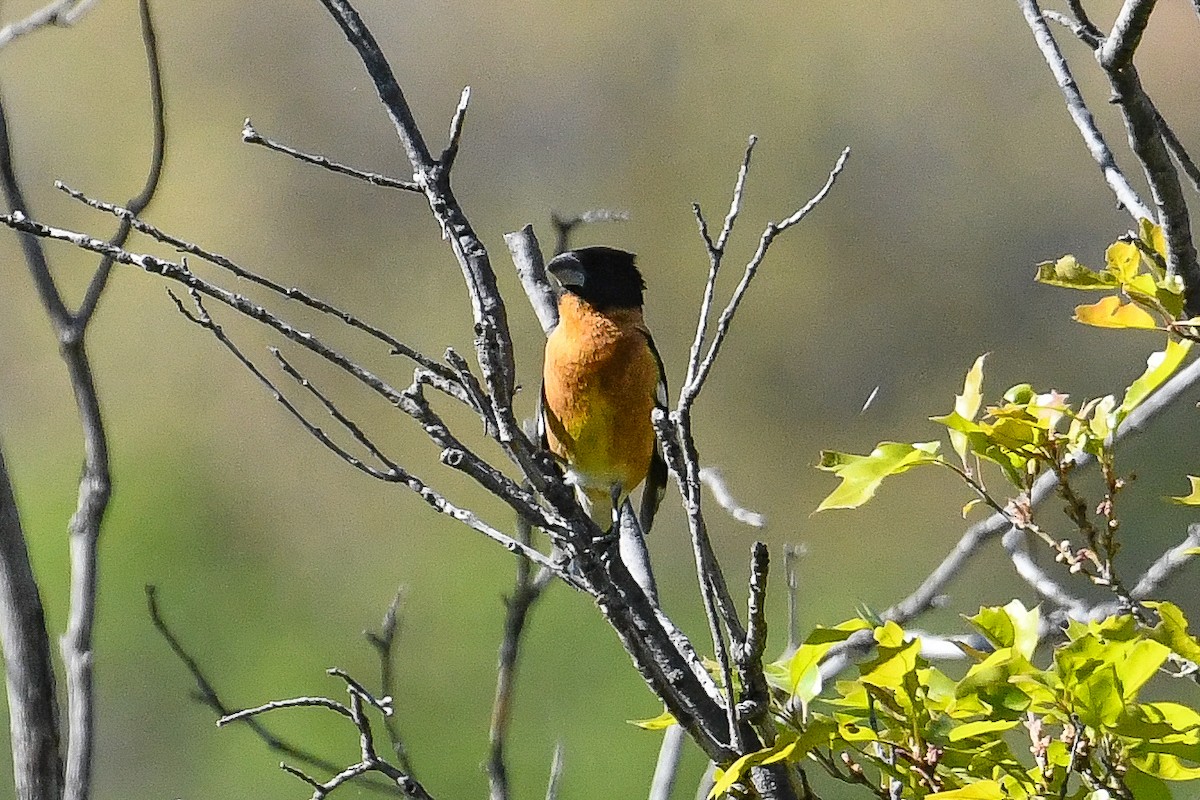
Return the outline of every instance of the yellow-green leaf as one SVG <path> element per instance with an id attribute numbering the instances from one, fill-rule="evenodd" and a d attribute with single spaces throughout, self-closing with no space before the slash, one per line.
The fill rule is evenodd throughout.
<path id="1" fill-rule="evenodd" d="M 1039 264 L 1035 280 L 1045 284 L 1080 290 L 1105 290 L 1115 288 L 1117 281 L 1108 272 L 1096 272 L 1082 265 L 1072 255 L 1066 255 L 1054 262 L 1046 262 Z"/>
<path id="2" fill-rule="evenodd" d="M 663 713 L 653 718 L 638 720 L 627 720 L 627 723 L 646 730 L 662 730 L 677 724 L 677 721 L 671 713 L 664 711 Z"/>
<path id="3" fill-rule="evenodd" d="M 1133 303 L 1124 303 L 1117 295 L 1110 295 L 1094 304 L 1077 306 L 1073 317 L 1076 321 L 1097 327 L 1114 328 L 1156 329 L 1158 327 L 1153 317 L 1147 312 Z"/>
<path id="4" fill-rule="evenodd" d="M 1009 730 L 1022 722 L 1016 718 L 1011 720 L 981 720 L 973 722 L 965 723 L 952 729 L 949 735 L 949 741 L 955 742 L 976 736 Z"/>
<path id="5" fill-rule="evenodd" d="M 1169 341 L 1164 350 L 1153 353 L 1147 358 L 1147 370 L 1127 388 L 1124 399 L 1117 411 L 1117 423 L 1122 420 L 1174 374 L 1190 350 L 1191 341 L 1186 340 L 1181 342 Z"/>
<path id="6" fill-rule="evenodd" d="M 918 465 L 941 462 L 938 441 L 912 444 L 888 442 L 882 442 L 870 454 L 865 456 L 823 450 L 818 468 L 835 474 L 842 480 L 842 484 L 821 502 L 816 511 L 838 508 L 856 508 L 871 499 L 884 478 L 904 472 Z"/>
<path id="7" fill-rule="evenodd" d="M 962 394 L 956 396 L 954 412 L 965 420 L 973 421 L 978 411 L 982 401 L 983 364 L 987 354 L 983 354 L 976 359 L 966 376 Z M 965 433 L 951 429 L 949 434 L 953 448 L 961 460 L 966 463 L 968 448 L 968 437 Z"/>
<path id="8" fill-rule="evenodd" d="M 1127 241 L 1117 241 L 1108 247 L 1106 251 L 1106 260 L 1108 272 L 1116 278 L 1122 284 L 1129 282 L 1138 274 L 1140 265 L 1140 253 L 1137 246 Z"/>
<path id="9" fill-rule="evenodd" d="M 1143 218 L 1139 220 L 1139 239 L 1165 260 L 1166 256 L 1166 249 L 1165 238 L 1161 226 L 1147 219 Z"/>
<path id="10" fill-rule="evenodd" d="M 1145 604 L 1158 612 L 1160 622 L 1154 627 L 1151 634 L 1154 639 L 1170 648 L 1172 652 L 1190 661 L 1200 662 L 1200 643 L 1187 632 L 1188 622 L 1181 609 L 1173 603 L 1165 602 L 1149 602 Z"/>
<path id="11" fill-rule="evenodd" d="M 991 779 L 976 782 L 960 788 L 942 792 L 938 792 L 925 795 L 926 800 L 1003 800 L 1006 796 L 999 782 Z"/>
<path id="12" fill-rule="evenodd" d="M 1172 502 L 1182 505 L 1195 506 L 1200 505 L 1200 477 L 1188 475 L 1188 479 L 1190 483 L 1191 489 L 1187 495 L 1179 496 L 1173 496 L 1169 498 Z"/>
<path id="13" fill-rule="evenodd" d="M 1200 767 L 1188 767 L 1177 757 L 1166 753 L 1150 752 L 1134 752 L 1129 755 L 1130 763 L 1143 772 L 1165 780 L 1177 781 L 1194 780 L 1200 778 Z M 929 795 L 930 799 L 936 795 Z"/>

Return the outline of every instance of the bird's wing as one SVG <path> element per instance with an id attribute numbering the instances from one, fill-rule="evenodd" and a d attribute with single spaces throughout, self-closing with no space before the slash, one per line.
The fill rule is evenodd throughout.
<path id="1" fill-rule="evenodd" d="M 644 534 L 648 533 L 653 523 L 657 511 L 665 494 L 668 478 L 668 468 L 662 454 L 661 446 L 656 441 L 642 495 L 639 522 Z M 655 400 L 656 406 L 665 410 L 668 405 L 668 389 L 663 361 L 648 330 L 641 329 L 654 356 L 658 367 L 658 380 Z"/>

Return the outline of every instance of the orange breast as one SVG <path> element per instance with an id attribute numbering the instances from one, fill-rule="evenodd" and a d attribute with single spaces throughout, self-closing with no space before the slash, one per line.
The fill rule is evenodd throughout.
<path id="1" fill-rule="evenodd" d="M 548 442 L 552 452 L 566 461 L 587 494 L 601 498 L 609 493 L 612 486 L 619 485 L 621 495 L 627 494 L 645 479 L 655 442 L 650 418 L 659 379 L 658 363 L 650 347 L 640 310 L 623 309 L 601 313 L 572 295 L 565 295 L 560 302 L 560 323 L 547 340 L 543 379 Z"/>

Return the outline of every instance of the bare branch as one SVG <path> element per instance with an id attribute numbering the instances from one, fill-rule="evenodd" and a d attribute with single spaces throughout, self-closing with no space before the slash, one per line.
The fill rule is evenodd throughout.
<path id="1" fill-rule="evenodd" d="M 558 314 L 554 292 L 547 277 L 539 243 L 531 225 L 527 225 L 519 231 L 506 234 L 505 240 L 513 260 L 520 281 L 542 328 L 544 334 L 548 335 L 558 323 Z"/>
<path id="2" fill-rule="evenodd" d="M 459 151 L 460 142 L 471 93 L 470 86 L 463 89 L 457 106 L 451 120 L 448 143 L 439 160 L 442 167 L 447 170 L 451 169 Z"/>
<path id="3" fill-rule="evenodd" d="M 519 558 L 516 562 L 516 576 L 512 594 L 505 599 L 506 614 L 503 635 L 498 656 L 497 679 L 489 729 L 489 755 L 485 766 L 489 779 L 489 793 L 491 800 L 509 800 L 510 796 L 506 758 L 506 745 L 515 689 L 520 648 L 529 615 L 548 583 L 550 573 L 544 570 L 535 577 L 531 572 L 529 561 Z M 526 545 L 531 545 L 532 530 L 527 521 L 517 519 L 519 540 Z"/>
<path id="4" fill-rule="evenodd" d="M 548 781 L 546 795 L 546 800 L 558 800 L 559 792 L 559 787 L 564 767 L 564 747 L 561 740 L 557 740 L 555 744 Z"/>
<path id="5" fill-rule="evenodd" d="M 1104 40 L 1096 54 L 1098 60 L 1105 71 L 1111 73 L 1124 68 L 1131 62 L 1157 0 L 1125 0 L 1111 32 Z"/>
<path id="6" fill-rule="evenodd" d="M 132 216 L 136 217 L 148 207 L 156 192 L 161 177 L 166 151 L 165 100 L 156 33 L 147 0 L 139 0 L 139 14 L 151 89 L 153 132 L 153 146 L 150 166 L 146 180 L 140 193 L 129 200 L 127 206 Z M 110 257 L 103 257 L 91 279 L 80 307 L 75 316 L 75 325 L 82 336 L 82 327 L 86 326 L 94 313 L 102 293 L 107 285 L 113 262 Z M 129 220 L 123 218 L 110 243 L 121 247 L 127 241 L 131 228 Z"/>
<path id="7" fill-rule="evenodd" d="M 560 254 L 569 249 L 570 237 L 576 228 L 583 225 L 606 222 L 621 222 L 628 221 L 630 216 L 628 211 L 607 209 L 594 209 L 573 215 L 562 215 L 557 212 L 551 212 L 551 221 L 556 233 L 555 255 Z"/>
<path id="8" fill-rule="evenodd" d="M 1011 527 L 1001 538 L 1002 545 L 1008 554 L 1018 575 L 1037 593 L 1039 597 L 1071 612 L 1075 613 L 1087 607 L 1087 602 L 1069 593 L 1064 587 L 1038 566 L 1030 555 L 1026 546 L 1027 533 Z"/>
<path id="9" fill-rule="evenodd" d="M 167 643 L 175 655 L 184 665 L 196 683 L 197 689 L 193 696 L 220 717 L 225 717 L 235 712 L 221 698 L 202 670 L 195 658 L 187 651 L 163 618 L 157 599 L 156 587 L 147 584 L 145 588 L 148 610 L 152 624 Z M 340 767 L 278 738 L 255 717 L 247 717 L 242 720 L 247 726 L 268 748 L 289 758 L 328 772 L 336 772 Z M 372 783 L 365 783 L 372 790 L 395 795 L 395 788 Z"/>
<path id="10" fill-rule="evenodd" d="M 696 332 L 689 354 L 687 374 L 684 383 L 688 386 L 694 381 L 701 362 L 701 355 L 708 329 L 710 315 L 713 304 L 717 277 L 723 260 L 726 241 L 731 232 L 741 208 L 745 183 L 757 137 L 750 136 L 735 183 L 728 212 L 717 242 L 712 241 L 706 220 L 698 203 L 693 203 L 692 208 L 708 253 L 709 270 L 699 311 Z"/>
<path id="11" fill-rule="evenodd" d="M 707 378 L 728 332 L 732 320 L 775 237 L 801 221 L 826 197 L 844 168 L 850 153 L 849 147 L 841 153 L 822 188 L 802 207 L 779 223 L 769 223 L 760 238 L 758 248 L 746 266 L 744 273 L 729 302 L 718 319 L 715 331 L 707 353 L 681 391 L 680 404 L 690 404 L 698 394 Z"/>
<path id="12" fill-rule="evenodd" d="M 380 661 L 380 686 L 382 695 L 386 697 L 395 697 L 395 645 L 399 628 L 400 615 L 399 611 L 405 595 L 405 588 L 400 586 L 387 609 L 379 632 L 365 631 L 364 636 L 376 650 Z M 396 714 L 384 715 L 384 723 L 400 768 L 408 775 L 415 778 L 416 774 L 398 725 Z"/>
<path id="13" fill-rule="evenodd" d="M 1033 33 L 1035 41 L 1064 95 L 1070 115 L 1078 128 L 1093 158 L 1100 167 L 1108 184 L 1123 207 L 1135 218 L 1155 219 L 1153 213 L 1140 199 L 1117 164 L 1114 155 L 1101 134 L 1090 111 L 1044 18 L 1037 0 L 1018 0 L 1026 20 Z"/>
<path id="14" fill-rule="evenodd" d="M 321 0 L 361 58 L 413 166 L 415 179 L 424 191 L 444 237 L 449 239 L 466 279 L 480 341 L 477 350 L 484 381 L 493 402 L 503 443 L 519 442 L 519 427 L 510 412 L 515 376 L 512 346 L 504 303 L 500 296 L 487 252 L 460 207 L 450 185 L 449 165 L 434 160 L 416 123 L 403 92 L 378 44 L 358 14 L 346 0 Z"/>
<path id="15" fill-rule="evenodd" d="M 1195 549 L 1200 546 L 1200 524 L 1192 524 L 1188 528 L 1186 537 L 1180 544 L 1168 550 L 1148 568 L 1130 592 L 1133 597 L 1140 600 L 1148 597 L 1162 586 L 1170 577 L 1195 556 Z"/>
<path id="16" fill-rule="evenodd" d="M 733 495 L 720 470 L 715 467 L 705 467 L 700 469 L 699 476 L 701 481 L 711 492 L 714 500 L 736 520 L 752 527 L 763 529 L 767 523 L 765 515 L 742 506 Z"/>
<path id="17" fill-rule="evenodd" d="M 136 217 L 130 210 L 92 198 L 60 182 L 56 182 L 56 186 L 73 198 L 92 207 L 129 221 L 134 229 L 181 252 L 195 256 L 230 273 L 235 277 L 263 287 L 280 296 L 337 319 L 388 345 L 393 355 L 401 355 L 453 382 L 456 378 L 444 365 L 412 348 L 379 328 L 363 321 L 352 314 L 312 296 L 297 287 L 287 287 L 241 266 L 229 258 L 167 233 Z M 455 394 L 456 398 L 469 405 L 465 397 Z"/>
<path id="18" fill-rule="evenodd" d="M 263 136 L 253 126 L 250 118 L 246 118 L 242 132 L 242 139 L 244 143 L 256 144 L 291 157 L 303 162 L 323 168 L 333 172 L 355 178 L 376 186 L 421 193 L 422 189 L 415 182 L 402 180 L 348 166 L 334 161 L 323 155 L 306 153 Z"/>
<path id="19" fill-rule="evenodd" d="M 70 606 L 67 633 L 59 640 L 66 673 L 69 734 L 63 788 L 65 800 L 83 800 L 90 797 L 95 741 L 92 639 L 96 609 L 98 540 L 111 492 L 107 437 L 84 337 L 98 300 L 105 287 L 112 263 L 103 257 L 76 313 L 69 311 L 54 281 L 41 245 L 27 236 L 20 236 L 25 259 L 60 346 L 60 354 L 66 364 L 83 434 L 84 461 L 76 509 L 69 523 L 71 573 Z M 143 208 L 150 202 L 158 183 L 165 152 L 165 135 L 161 79 L 155 33 L 146 0 L 139 2 L 142 34 L 151 78 L 155 144 L 147 182 L 133 202 Z M 0 177 L 9 206 L 16 214 L 30 211 L 16 178 L 6 120 L 0 106 Z M 19 27 L 0 30 L 0 40 L 7 41 L 48 22 L 68 24 L 85 11 L 88 3 L 63 4 L 47 7 Z M 113 242 L 123 242 L 129 231 L 123 224 Z"/>
<path id="20" fill-rule="evenodd" d="M 49 641 L 39 587 L 34 576 L 18 511 L 3 455 L 0 450 L 0 648 L 3 654 L 15 789 L 19 800 L 36 800 L 59 797 L 62 790 L 62 771 L 57 697 Z"/>
<path id="21" fill-rule="evenodd" d="M 19 21 L 5 25 L 0 30 L 0 50 L 16 39 L 44 27 L 51 25 L 69 28 L 94 5 L 95 0 L 56 0 Z"/>
<path id="22" fill-rule="evenodd" d="M 352 717 L 351 710 L 343 704 L 323 697 L 302 696 L 288 699 L 273 701 L 254 707 L 233 712 L 217 720 L 217 725 L 222 727 L 228 724 L 246 719 L 271 711 L 286 708 L 314 707 L 329 709 L 347 717 Z"/>
<path id="23" fill-rule="evenodd" d="M 679 765 L 685 740 L 685 733 L 679 725 L 672 725 L 665 730 L 647 800 L 670 800 L 677 780 Z"/>
<path id="24" fill-rule="evenodd" d="M 1200 263 L 1191 233 L 1190 217 L 1180 182 L 1169 152 L 1160 134 L 1159 116 L 1142 87 L 1136 68 L 1130 63 L 1121 68 L 1108 73 L 1114 92 L 1114 101 L 1122 111 L 1131 148 L 1140 161 L 1150 187 L 1167 247 L 1167 271 L 1169 275 L 1178 275 L 1184 281 L 1185 311 L 1189 317 L 1200 315 Z"/>
<path id="25" fill-rule="evenodd" d="M 1179 166 L 1188 177 L 1194 189 L 1200 193 L 1200 169 L 1191 157 L 1172 129 L 1156 108 L 1155 111 L 1156 122 L 1164 143 Z"/>
<path id="26" fill-rule="evenodd" d="M 256 378 L 266 387 L 276 401 L 316 439 L 324 446 L 348 464 L 376 479 L 388 482 L 400 482 L 404 480 L 404 473 L 396 469 L 395 465 L 380 455 L 381 459 L 389 469 L 383 470 L 372 467 L 351 454 L 335 442 L 319 427 L 310 421 L 232 341 L 220 326 L 215 323 L 205 308 L 199 294 L 194 290 L 189 290 L 198 312 L 195 316 L 188 312 L 174 293 L 168 292 L 180 312 L 190 321 L 211 332 L 216 339 Z M 324 401 L 323 396 L 301 376 L 293 371 L 288 371 L 290 375 Z M 275 349 L 276 356 L 285 366 L 285 372 L 291 369 Z M 349 423 L 354 431 L 358 427 Z"/>

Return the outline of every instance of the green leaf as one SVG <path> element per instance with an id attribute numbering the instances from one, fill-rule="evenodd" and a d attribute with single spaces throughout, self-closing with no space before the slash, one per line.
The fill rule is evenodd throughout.
<path id="1" fill-rule="evenodd" d="M 1117 676 L 1120 681 L 1124 702 L 1129 703 L 1134 702 L 1141 688 L 1158 670 L 1167 658 L 1170 652 L 1169 647 L 1152 640 L 1144 639 L 1133 643 L 1124 649 L 1124 655 L 1116 664 Z"/>
<path id="2" fill-rule="evenodd" d="M 966 376 L 962 394 L 956 396 L 954 412 L 965 420 L 973 421 L 978 411 L 982 401 L 983 364 L 987 354 L 983 354 L 976 359 Z M 949 433 L 952 446 L 962 462 L 966 464 L 968 449 L 968 443 L 967 434 L 951 429 Z"/>
<path id="3" fill-rule="evenodd" d="M 636 726 L 645 730 L 662 730 L 677 724 L 677 721 L 671 713 L 664 711 L 663 713 L 653 718 L 637 720 L 627 720 L 627 723 Z"/>
<path id="4" fill-rule="evenodd" d="M 1200 779 L 1200 767 L 1187 767 L 1180 758 L 1170 754 L 1154 752 L 1133 752 L 1128 755 L 1130 763 L 1138 769 L 1152 776 L 1171 781 L 1180 781 Z"/>
<path id="5" fill-rule="evenodd" d="M 1166 646 L 1175 654 L 1189 661 L 1200 663 L 1200 644 L 1197 639 L 1189 634 L 1187 620 L 1180 607 L 1168 602 L 1147 602 L 1146 605 L 1157 611 L 1160 621 L 1151 632 L 1152 638 Z"/>
<path id="6" fill-rule="evenodd" d="M 1021 720 L 1013 719 L 1011 720 L 982 720 L 963 724 L 956 727 L 950 732 L 949 741 L 955 742 L 977 736 L 1009 730 L 1021 723 Z"/>
<path id="7" fill-rule="evenodd" d="M 708 800 L 713 800 L 728 792 L 742 777 L 750 767 L 762 762 L 766 758 L 773 755 L 775 748 L 765 748 L 756 752 L 747 754 L 739 758 L 725 770 L 717 769 L 715 773 L 717 779 L 708 796 Z"/>
<path id="8" fill-rule="evenodd" d="M 1169 341 L 1164 350 L 1153 353 L 1147 358 L 1147 368 L 1143 374 L 1130 385 L 1120 406 L 1117 410 L 1117 423 L 1121 421 L 1173 375 L 1182 363 L 1189 351 L 1192 343 L 1188 341 L 1177 342 Z"/>
<path id="9" fill-rule="evenodd" d="M 1179 496 L 1173 496 L 1169 498 L 1172 502 L 1182 505 L 1195 506 L 1200 505 L 1200 478 L 1195 476 L 1187 475 L 1188 479 L 1190 483 L 1191 489 L 1187 495 Z"/>
<path id="10" fill-rule="evenodd" d="M 882 442 L 869 455 L 863 456 L 823 450 L 818 468 L 836 474 L 842 481 L 841 485 L 822 501 L 816 511 L 839 508 L 855 508 L 867 502 L 875 493 L 884 478 L 902 473 L 918 465 L 941 462 L 938 442 L 930 442 L 910 444 L 889 442 Z"/>
<path id="11" fill-rule="evenodd" d="M 1114 277 L 1122 284 L 1132 281 L 1139 272 L 1141 263 L 1140 252 L 1135 245 L 1127 241 L 1116 241 L 1106 249 L 1106 261 L 1108 273 Z"/>
<path id="12" fill-rule="evenodd" d="M 987 638 L 998 648 L 1010 648 L 1026 659 L 1031 659 L 1038 642 L 1038 628 L 1040 620 L 1037 606 L 1027 610 L 1019 600 L 1013 600 L 1002 608 L 994 607 L 981 608 L 978 614 L 967 619 Z"/>
<path id="13" fill-rule="evenodd" d="M 1152 316 L 1142 308 L 1132 303 L 1125 303 L 1117 295 L 1110 295 L 1093 304 L 1077 306 L 1073 317 L 1076 321 L 1096 327 L 1111 328 L 1156 329 L 1159 327 Z"/>
<path id="14" fill-rule="evenodd" d="M 1160 779 L 1145 773 L 1135 768 L 1130 768 L 1123 777 L 1123 781 L 1134 797 L 1138 800 L 1173 800 L 1173 796 L 1166 784 Z"/>
<path id="15" fill-rule="evenodd" d="M 1035 279 L 1044 284 L 1080 290 L 1108 290 L 1116 287 L 1117 282 L 1113 276 L 1107 272 L 1097 272 L 1083 266 L 1072 255 L 1066 255 L 1054 262 L 1045 262 L 1038 265 L 1038 271 Z"/>

